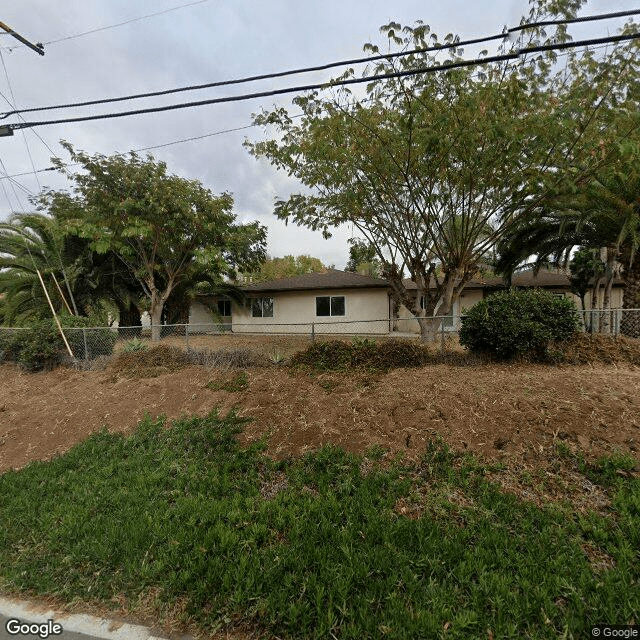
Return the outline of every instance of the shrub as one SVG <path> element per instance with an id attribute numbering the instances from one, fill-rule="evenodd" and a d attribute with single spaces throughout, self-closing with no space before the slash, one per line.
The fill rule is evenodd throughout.
<path id="1" fill-rule="evenodd" d="M 34 372 L 46 369 L 52 369 L 60 363 L 64 344 L 57 328 L 52 321 L 47 320 L 35 324 L 21 332 L 16 339 L 15 345 L 16 361 L 27 371 Z"/>
<path id="2" fill-rule="evenodd" d="M 354 368 L 374 369 L 385 371 L 394 368 L 423 366 L 431 360 L 432 356 L 428 349 L 424 346 L 408 340 L 390 340 L 377 343 L 372 340 L 350 343 L 343 341 L 331 341 L 314 343 L 304 350 L 295 354 L 291 360 L 292 366 L 315 369 L 319 371 L 344 370 Z"/>
<path id="3" fill-rule="evenodd" d="M 0 328 L 0 362 L 8 361 L 9 362 L 17 362 L 18 356 L 22 347 L 23 338 L 24 331 L 29 331 L 27 329 Z"/>
<path id="4" fill-rule="evenodd" d="M 482 353 L 489 353 L 501 359 L 509 359 L 520 355 L 544 359 L 549 359 L 553 343 L 566 341 L 578 332 L 578 318 L 576 306 L 571 300 L 558 297 L 547 291 L 536 289 L 534 290 L 512 290 L 496 293 L 475 304 L 463 319 L 460 334 L 460 343 L 472 351 Z"/>

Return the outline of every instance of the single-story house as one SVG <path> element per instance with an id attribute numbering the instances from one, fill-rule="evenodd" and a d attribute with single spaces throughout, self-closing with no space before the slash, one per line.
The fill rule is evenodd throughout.
<path id="1" fill-rule="evenodd" d="M 497 291 L 506 289 L 508 285 L 504 278 L 493 275 L 484 276 L 479 273 L 467 283 L 459 296 L 454 300 L 452 312 L 444 324 L 446 330 L 458 331 L 460 322 L 460 316 L 482 299 Z M 514 274 L 511 283 L 514 288 L 540 288 L 551 292 L 558 296 L 570 298 L 580 309 L 580 298 L 571 291 L 571 285 L 568 275 L 560 271 L 545 269 L 540 269 L 537 274 L 530 270 Z M 395 323 L 399 331 L 418 332 L 419 328 L 411 312 L 402 306 L 399 312 L 399 321 Z M 622 279 L 616 278 L 613 284 L 611 295 L 611 308 L 617 309 L 622 307 L 623 283 Z M 409 279 L 405 279 L 404 284 L 408 290 L 416 290 L 416 285 Z M 590 307 L 592 293 L 588 292 L 585 300 L 586 308 Z M 602 303 L 604 284 L 600 284 L 599 302 Z"/>
<path id="2" fill-rule="evenodd" d="M 247 303 L 242 306 L 227 298 L 201 295 L 191 305 L 189 323 L 194 331 L 212 324 L 222 325 L 235 333 L 308 333 L 312 330 L 317 333 L 333 333 L 386 334 L 391 331 L 419 333 L 418 323 L 409 310 L 401 306 L 397 319 L 393 319 L 393 306 L 389 284 L 385 280 L 355 273 L 329 269 L 322 273 L 312 273 L 271 281 L 246 284 L 241 287 L 247 296 Z M 466 286 L 454 302 L 452 314 L 444 321 L 444 328 L 455 332 L 459 327 L 459 316 L 481 299 L 494 292 L 508 286 L 502 277 L 476 275 Z M 512 279 L 512 286 L 526 288 L 536 287 L 548 290 L 559 296 L 572 298 L 579 307 L 579 298 L 571 292 L 569 278 L 565 273 L 541 269 L 536 275 L 531 271 L 515 274 Z M 612 308 L 622 307 L 622 281 L 615 280 L 612 292 Z M 408 279 L 403 282 L 409 290 L 417 288 L 414 282 Z"/>
<path id="3" fill-rule="evenodd" d="M 199 296 L 191 306 L 189 325 L 202 325 L 221 322 L 231 328 L 233 332 L 266 333 L 310 333 L 312 324 L 317 333 L 360 333 L 385 334 L 389 332 L 390 304 L 388 281 L 350 272 L 329 269 L 322 273 L 312 273 L 271 281 L 247 284 L 241 287 L 247 296 L 247 304 L 241 305 L 228 299 L 209 296 Z"/>

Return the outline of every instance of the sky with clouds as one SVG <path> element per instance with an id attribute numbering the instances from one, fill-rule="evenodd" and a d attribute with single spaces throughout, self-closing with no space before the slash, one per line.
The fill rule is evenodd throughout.
<path id="1" fill-rule="evenodd" d="M 267 0 L 77 0 L 4 0 L 0 8 L 0 20 L 31 41 L 45 43 L 45 56 L 40 56 L 5 34 L 0 35 L 0 103 L 6 112 L 10 102 L 24 108 L 111 97 L 255 75 L 361 56 L 364 42 L 385 43 L 378 28 L 391 20 L 409 25 L 421 19 L 442 37 L 451 31 L 467 39 L 500 32 L 504 25 L 514 26 L 527 11 L 527 0 L 395 0 Z M 251 114 L 278 105 L 290 105 L 291 97 L 261 99 L 92 122 L 51 125 L 15 132 L 14 137 L 0 137 L 0 219 L 6 219 L 11 212 L 30 209 L 28 198 L 44 187 L 67 188 L 65 177 L 53 172 L 28 173 L 49 167 L 52 153 L 68 159 L 58 141 L 65 140 L 90 153 L 110 154 L 149 147 L 251 125 Z M 259 128 L 248 128 L 151 150 L 155 158 L 166 161 L 172 173 L 199 180 L 215 192 L 229 191 L 234 195 L 236 213 L 241 221 L 258 220 L 267 226 L 269 255 L 310 254 L 342 269 L 348 257 L 349 228 L 339 228 L 331 239 L 325 241 L 320 234 L 278 221 L 273 214 L 273 202 L 301 189 L 297 183 L 265 161 L 252 158 L 242 144 L 246 138 L 257 140 L 263 135 Z M 131 102 L 24 115 L 30 121 L 109 112 L 199 100 L 328 80 L 332 72 L 319 72 L 314 74 L 138 100 Z M 581 13 L 588 14 L 635 9 L 634 0 L 590 0 Z M 575 38 L 613 34 L 622 23 L 620 19 L 572 29 Z M 1 176 L 23 174 L 10 180 Z M 15 115 L 3 122 L 17 122 Z"/>

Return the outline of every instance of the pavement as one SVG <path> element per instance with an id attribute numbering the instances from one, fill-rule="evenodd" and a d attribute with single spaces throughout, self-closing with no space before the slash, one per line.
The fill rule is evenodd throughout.
<path id="1" fill-rule="evenodd" d="M 0 640 L 21 640 L 25 638 L 33 638 L 59 640 L 167 640 L 162 636 L 158 635 L 150 628 L 83 614 L 70 614 L 43 608 L 27 601 L 0 597 Z"/>

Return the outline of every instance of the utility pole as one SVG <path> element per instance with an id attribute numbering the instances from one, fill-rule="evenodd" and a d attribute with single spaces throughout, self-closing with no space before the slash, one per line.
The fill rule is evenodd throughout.
<path id="1" fill-rule="evenodd" d="M 44 55 L 44 46 L 40 43 L 35 44 L 35 45 L 22 36 L 16 32 L 6 24 L 0 21 L 0 28 L 40 55 Z"/>
<path id="2" fill-rule="evenodd" d="M 0 22 L 0 28 L 40 55 L 44 56 L 44 46 L 40 43 L 36 43 L 35 45 L 16 32 L 10 27 L 1 21 Z M 12 136 L 14 135 L 12 125 L 0 125 L 0 137 Z"/>

